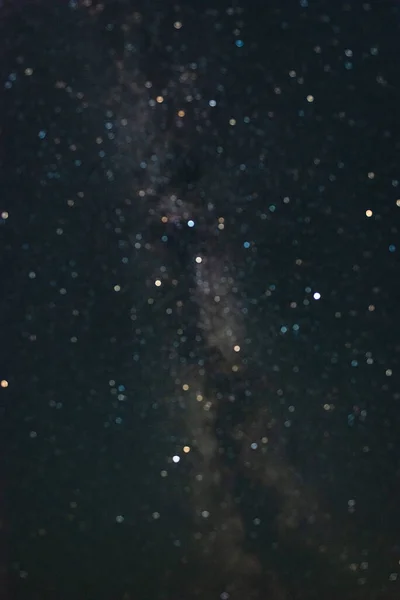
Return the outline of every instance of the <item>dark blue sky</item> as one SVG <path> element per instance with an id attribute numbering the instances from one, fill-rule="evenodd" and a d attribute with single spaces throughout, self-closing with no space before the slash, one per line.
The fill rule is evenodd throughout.
<path id="1" fill-rule="evenodd" d="M 398 8 L 394 3 L 286 1 L 247 5 L 225 2 L 151 3 L 109 2 L 68 7 L 67 3 L 13 3 L 2 13 L 0 214 L 3 249 L 1 407 L 5 425 L 0 493 L 2 518 L 7 531 L 1 557 L 11 600 L 109 600 L 194 598 L 232 600 L 270 597 L 274 599 L 397 599 L 400 542 L 398 538 L 399 409 L 398 270 L 400 200 L 398 91 Z"/>

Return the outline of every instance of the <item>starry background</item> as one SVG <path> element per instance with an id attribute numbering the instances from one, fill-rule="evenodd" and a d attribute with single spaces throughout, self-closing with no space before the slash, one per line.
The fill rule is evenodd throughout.
<path id="1" fill-rule="evenodd" d="M 1 133 L 2 345 L 1 356 L 2 466 L 0 475 L 2 598 L 116 600 L 179 597 L 180 582 L 189 577 L 182 560 L 188 553 L 191 525 L 182 490 L 190 484 L 190 474 L 170 459 L 179 446 L 179 432 L 162 400 L 172 387 L 161 348 L 179 337 L 180 314 L 165 315 L 174 290 L 149 288 L 160 265 L 167 265 L 183 298 L 190 293 L 186 254 L 205 232 L 173 231 L 168 244 L 159 241 L 163 234 L 151 208 L 136 200 L 145 170 L 139 155 L 151 155 L 153 137 L 146 134 L 147 118 L 125 92 L 117 100 L 112 93 L 118 78 L 116 63 L 123 59 L 126 78 L 150 81 L 151 117 L 157 140 L 169 136 L 175 149 L 166 170 L 179 190 L 199 180 L 228 224 L 223 250 L 232 262 L 247 310 L 248 352 L 251 358 L 247 400 L 232 416 L 239 423 L 261 404 L 267 405 L 284 432 L 287 458 L 315 492 L 338 531 L 337 539 L 324 541 L 332 550 L 329 564 L 315 551 L 303 551 L 300 537 L 280 540 L 272 524 L 278 502 L 271 491 L 253 487 L 238 475 L 236 498 L 245 523 L 248 545 L 283 584 L 276 598 L 397 598 L 400 554 L 399 522 L 399 343 L 398 339 L 400 178 L 398 129 L 399 7 L 396 2 L 278 0 L 244 3 L 219 1 L 212 3 L 104 2 L 105 10 L 96 12 L 94 3 L 3 2 L 1 10 Z M 118 135 L 123 118 L 134 124 L 131 144 Z M 120 29 L 133 18 L 137 23 L 130 48 Z M 175 341 L 183 358 L 193 355 L 192 338 Z M 192 98 L 178 84 L 196 72 Z M 196 312 L 185 314 L 190 328 L 196 329 Z"/>

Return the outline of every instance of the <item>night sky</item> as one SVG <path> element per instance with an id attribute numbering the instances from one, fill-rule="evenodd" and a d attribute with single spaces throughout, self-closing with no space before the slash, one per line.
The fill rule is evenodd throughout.
<path id="1" fill-rule="evenodd" d="M 230 0 L 173 2 L 152 0 L 2 1 L 0 11 L 0 230 L 2 254 L 0 384 L 1 429 L 0 478 L 0 600 L 394 600 L 400 597 L 400 379 L 399 261 L 400 191 L 400 5 L 393 0 Z"/>

